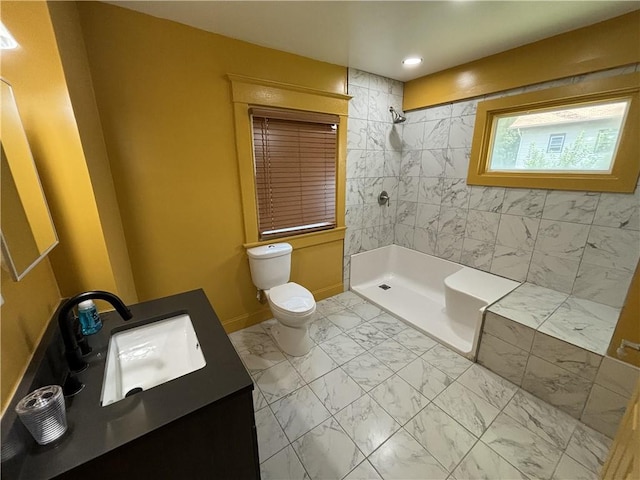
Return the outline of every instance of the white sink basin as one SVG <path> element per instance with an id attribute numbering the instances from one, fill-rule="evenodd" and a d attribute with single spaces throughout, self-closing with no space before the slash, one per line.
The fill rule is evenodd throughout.
<path id="1" fill-rule="evenodd" d="M 188 314 L 181 314 L 176 316 L 120 332 L 111 336 L 109 344 L 101 398 L 101 405 L 105 406 L 123 399 L 130 392 L 134 393 L 152 388 L 202 368 L 206 365 L 192 322 Z"/>

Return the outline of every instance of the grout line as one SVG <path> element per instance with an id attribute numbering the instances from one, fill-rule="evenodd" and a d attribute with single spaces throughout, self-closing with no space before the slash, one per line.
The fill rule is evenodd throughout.
<path id="1" fill-rule="evenodd" d="M 473 366 L 473 362 L 470 366 L 464 370 L 461 374 L 454 378 L 452 383 L 446 387 L 440 392 L 432 399 L 425 397 L 422 393 L 399 376 L 397 371 L 393 372 L 391 376 L 385 379 L 376 386 L 375 388 L 383 383 L 396 376 L 409 385 L 410 387 L 427 400 L 427 404 L 414 415 L 406 422 L 402 424 L 397 420 L 381 405 L 371 396 L 371 388 L 369 391 L 365 391 L 363 387 L 364 394 L 359 397 L 354 402 L 350 402 L 347 406 L 343 407 L 340 411 L 344 410 L 349 405 L 359 400 L 362 396 L 366 395 L 377 405 L 394 420 L 395 423 L 400 426 L 396 431 L 372 452 L 368 456 L 364 454 L 352 438 L 346 432 L 340 423 L 335 416 L 336 415 L 329 412 L 330 416 L 325 420 L 320 423 L 323 423 L 330 419 L 335 420 L 340 426 L 340 427 L 347 436 L 354 444 L 360 453 L 362 453 L 364 457 L 364 460 L 350 471 L 347 475 L 360 465 L 365 461 L 368 461 L 377 473 L 377 471 L 369 459 L 374 453 L 392 437 L 396 434 L 401 430 L 403 430 L 409 434 L 413 438 L 424 448 L 429 451 L 426 447 L 422 446 L 418 440 L 405 429 L 405 426 L 410 422 L 418 415 L 429 405 L 433 403 L 436 407 L 435 400 L 454 383 L 457 383 L 464 388 L 469 389 L 459 382 L 459 378 L 467 371 Z M 481 442 L 488 447 L 507 463 L 511 465 L 519 471 L 521 471 L 505 458 L 488 445 L 481 440 L 484 435 L 491 427 L 497 418 L 502 413 L 512 419 L 518 424 L 525 429 L 530 433 L 537 437 L 542 438 L 537 434 L 529 430 L 527 426 L 522 424 L 517 420 L 510 416 L 503 411 L 513 402 L 513 399 L 519 390 L 524 390 L 520 386 L 510 398 L 508 402 L 500 409 L 498 414 L 489 424 L 477 438 L 474 433 L 468 432 L 476 438 L 476 440 L 472 447 L 470 448 L 458 463 L 454 466 L 450 472 L 448 469 L 443 466 L 444 470 L 448 472 L 450 476 L 455 470 L 469 454 L 478 443 Z M 290 395 L 299 390 L 305 386 L 309 386 L 309 382 L 300 376 L 302 378 L 304 385 L 298 388 L 297 388 L 271 403 L 267 402 L 265 397 L 266 406 L 270 409 L 271 413 L 276 420 L 277 424 L 282 428 L 278 420 L 273 411 L 272 404 Z M 561 459 L 563 454 L 566 454 L 566 449 L 573 438 L 577 429 L 577 426 L 580 422 L 576 418 L 576 423 L 568 444 L 567 443 L 567 447 L 563 448 L 554 447 L 561 452 L 559 459 L 554 468 L 554 473 L 557 468 Z M 318 379 L 323 377 L 339 368 L 344 374 L 358 385 L 360 385 L 341 367 L 348 362 L 345 363 L 337 367 L 330 370 L 312 381 L 312 382 Z M 422 358 L 422 356 L 438 345 L 443 345 L 438 342 L 433 347 L 422 354 L 416 356 L 419 358 L 428 363 L 431 367 L 435 368 L 442 373 L 451 378 L 449 374 L 446 373 L 439 369 L 434 365 Z M 287 446 L 291 446 L 293 449 L 304 470 L 308 474 L 306 468 L 299 457 L 288 437 L 286 435 L 283 430 L 284 435 L 288 442 Z M 370 352 L 375 346 L 368 349 L 359 344 L 364 350 L 363 353 L 353 358 L 356 358 L 361 355 L 368 353 L 373 356 L 379 361 L 381 361 Z M 316 399 L 324 406 L 322 402 L 310 386 L 309 388 Z M 296 372 L 299 375 L 298 371 L 291 363 L 289 359 L 285 354 L 285 359 L 292 367 Z M 286 446 L 268 458 L 264 460 L 261 464 L 265 462 L 286 448 Z M 317 424 L 316 426 L 299 436 L 295 441 L 299 439 L 317 427 Z M 368 323 L 372 321 L 378 317 L 374 317 L 374 318 L 370 320 L 366 320 L 358 326 L 366 325 Z M 254 382 L 255 388 L 257 388 L 260 393 L 264 395 L 258 384 Z M 450 414 L 445 411 L 442 411 L 455 422 L 458 423 Z M 569 455 L 567 455 L 584 467 L 588 469 L 586 466 L 574 459 Z M 483 398 L 471 390 L 469 390 L 472 394 L 477 396 L 480 398 Z M 345 334 L 348 338 L 352 338 L 345 332 L 341 331 L 341 334 Z M 544 403 L 548 403 L 541 399 L 538 400 Z M 396 335 L 388 337 L 394 339 Z M 552 405 L 548 404 L 553 408 L 557 408 Z M 268 339 L 273 340 L 270 335 Z M 314 342 L 316 344 L 313 346 L 321 346 Z M 408 350 L 415 354 L 416 353 L 409 349 Z M 274 366 L 282 364 L 280 362 Z M 467 431 L 466 427 L 461 426 Z M 447 349 L 454 353 L 451 349 Z M 543 439 L 546 443 L 550 443 Z M 530 356 L 527 361 L 527 366 Z M 447 348 L 446 345 L 442 347 Z M 345 309 L 349 309 L 346 306 Z M 327 318 L 325 317 L 319 317 L 322 318 Z M 332 359 L 336 364 L 335 360 Z M 322 352 L 324 350 L 321 348 Z M 441 463 L 438 461 L 439 465 Z M 354 359 L 348 360 L 350 361 Z M 432 456 L 431 452 L 429 452 Z M 526 366 L 525 369 L 526 372 Z"/>

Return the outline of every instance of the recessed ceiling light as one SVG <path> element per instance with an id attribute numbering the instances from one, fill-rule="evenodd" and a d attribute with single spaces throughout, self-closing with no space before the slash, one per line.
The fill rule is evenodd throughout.
<path id="1" fill-rule="evenodd" d="M 422 63 L 423 59 L 418 57 L 408 57 L 402 61 L 403 64 L 407 66 L 414 66 L 419 64 Z"/>

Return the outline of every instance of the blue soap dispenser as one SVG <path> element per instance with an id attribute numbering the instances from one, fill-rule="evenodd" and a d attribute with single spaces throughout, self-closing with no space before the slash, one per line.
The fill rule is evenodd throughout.
<path id="1" fill-rule="evenodd" d="M 81 327 L 82 335 L 89 335 L 97 333 L 102 327 L 102 321 L 95 305 L 91 299 L 78 303 L 78 317 Z"/>

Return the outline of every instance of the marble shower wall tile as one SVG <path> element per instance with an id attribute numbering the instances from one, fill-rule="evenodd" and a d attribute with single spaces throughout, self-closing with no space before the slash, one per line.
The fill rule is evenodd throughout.
<path id="1" fill-rule="evenodd" d="M 439 232 L 436 247 L 436 256 L 454 262 L 459 262 L 461 257 L 464 238 L 458 236 Z"/>
<path id="2" fill-rule="evenodd" d="M 502 209 L 505 191 L 507 189 L 500 187 L 471 186 L 471 191 L 469 208 L 472 210 L 478 210 L 499 213 L 501 213 Z"/>
<path id="3" fill-rule="evenodd" d="M 557 366 L 570 371 L 588 380 L 594 381 L 602 360 L 602 356 L 591 352 L 540 332 L 536 332 L 531 351 L 532 354 L 549 362 Z"/>
<path id="4" fill-rule="evenodd" d="M 497 213 L 487 211 L 469 210 L 466 224 L 465 237 L 489 243 L 494 243 L 497 235 L 500 219 L 500 215 Z"/>
<path id="5" fill-rule="evenodd" d="M 580 263 L 579 259 L 575 259 L 546 254 L 539 251 L 534 250 L 526 281 L 558 291 L 568 293 L 572 291 Z"/>
<path id="6" fill-rule="evenodd" d="M 418 202 L 428 204 L 437 205 L 441 205 L 442 200 L 443 180 L 442 178 L 434 177 L 420 177 L 419 181 L 418 196 Z"/>
<path id="7" fill-rule="evenodd" d="M 580 192 L 550 191 L 547 195 L 543 211 L 542 218 L 545 219 L 584 224 L 591 224 L 594 218 L 600 194 L 592 192 Z"/>
<path id="8" fill-rule="evenodd" d="M 598 205 L 593 222 L 594 225 L 627 229 L 632 230 L 640 230 L 640 191 L 636 190 L 634 194 L 602 193 Z"/>
<path id="9" fill-rule="evenodd" d="M 402 143 L 402 151 L 413 150 L 422 150 L 425 127 L 425 123 L 419 123 L 415 124 L 406 124 L 403 130 Z"/>
<path id="10" fill-rule="evenodd" d="M 495 313 L 529 327 L 536 329 L 567 299 L 568 295 L 553 290 L 528 283 L 524 283 L 507 296 L 490 306 L 487 311 Z M 523 344 L 519 346 L 523 349 Z"/>
<path id="11" fill-rule="evenodd" d="M 592 226 L 589 235 L 583 258 L 584 262 L 609 268 L 633 272 L 640 256 L 640 249 L 637 248 L 640 241 L 640 232 L 635 230 L 628 230 L 608 227 Z"/>
<path id="12" fill-rule="evenodd" d="M 490 272 L 520 282 L 524 282 L 527 277 L 530 261 L 532 257 L 532 251 L 511 247 L 506 247 L 496 244 L 492 261 Z"/>
<path id="13" fill-rule="evenodd" d="M 388 141 L 387 138 L 392 131 L 390 127 L 386 123 L 368 120 L 367 123 L 367 135 L 366 148 L 370 151 L 384 151 Z"/>
<path id="14" fill-rule="evenodd" d="M 618 427 L 627 407 L 628 401 L 626 397 L 622 396 L 596 384 L 592 389 L 581 418 L 582 422 L 600 432 L 611 438 L 615 437 Z"/>
<path id="15" fill-rule="evenodd" d="M 414 248 L 414 228 L 396 223 L 394 231 L 395 236 L 394 241 L 395 244 L 408 248 Z"/>
<path id="16" fill-rule="evenodd" d="M 366 120 L 368 117 L 368 111 L 369 107 L 368 102 L 368 90 L 366 87 L 362 87 L 355 84 L 349 84 L 348 86 L 349 94 L 353 97 L 350 101 L 349 106 L 349 117 L 355 119 L 361 119 Z"/>
<path id="17" fill-rule="evenodd" d="M 533 218 L 524 216 L 506 215 L 502 215 L 500 221 L 497 233 L 497 244 L 504 246 L 528 250 L 533 250 L 536 241 L 540 220 Z"/>
<path id="18" fill-rule="evenodd" d="M 490 270 L 495 247 L 493 243 L 479 241 L 469 238 L 465 238 L 463 244 L 462 251 L 460 259 L 460 263 L 478 269 L 486 271 Z"/>
<path id="19" fill-rule="evenodd" d="M 396 214 L 400 191 L 406 200 L 416 202 L 418 182 L 398 188 L 402 162 L 403 138 L 405 125 L 393 125 L 389 106 L 401 107 L 403 83 L 354 69 L 348 69 L 348 91 L 351 96 L 347 137 L 347 169 L 346 202 L 347 208 L 345 221 L 347 228 L 343 261 L 345 288 L 348 288 L 350 275 L 350 255 L 391 244 L 395 241 L 394 226 L 397 220 Z M 413 166 L 405 164 L 405 173 L 419 177 L 421 166 L 421 150 L 414 151 Z M 385 207 L 378 206 L 377 198 L 384 189 L 390 196 L 390 205 Z M 422 141 L 422 133 L 415 130 L 406 132 L 407 139 L 418 144 Z M 407 222 L 407 213 L 402 209 L 401 222 Z M 415 206 L 411 213 L 415 216 Z M 424 127 L 419 125 L 417 130 Z"/>
<path id="20" fill-rule="evenodd" d="M 546 254 L 563 258 L 581 259 L 589 231 L 588 225 L 548 220 L 543 219 L 540 223 L 536 242 L 535 246 L 535 250 Z"/>
<path id="21" fill-rule="evenodd" d="M 398 191 L 398 201 L 405 201 L 416 202 L 418 199 L 418 189 L 420 178 L 418 177 L 400 177 Z"/>
<path id="22" fill-rule="evenodd" d="M 466 179 L 467 176 L 470 158 L 470 148 L 449 148 L 448 153 L 445 174 L 446 178 L 459 178 Z"/>
<path id="23" fill-rule="evenodd" d="M 547 192 L 543 190 L 517 189 L 506 189 L 503 204 L 502 213 L 512 215 L 540 218 L 542 215 Z"/>
<path id="24" fill-rule="evenodd" d="M 575 418 L 580 418 L 586 402 L 592 383 L 587 380 L 537 357 L 531 355 L 526 368 L 522 384 L 522 388 L 533 394 L 537 397 L 566 412 Z"/>
<path id="25" fill-rule="evenodd" d="M 369 89 L 368 102 L 368 120 L 373 121 L 382 122 L 388 119 L 389 115 L 390 97 L 388 93 L 379 90 Z"/>
<path id="26" fill-rule="evenodd" d="M 469 201 L 470 187 L 466 185 L 465 179 L 459 178 L 445 178 L 443 184 L 443 190 L 441 204 L 444 207 L 458 208 L 467 210 Z"/>
<path id="27" fill-rule="evenodd" d="M 601 386 L 619 394 L 626 398 L 630 398 L 633 392 L 634 387 L 640 378 L 640 368 L 607 356 L 606 355 L 603 359 L 595 379 L 595 383 Z"/>
<path id="28" fill-rule="evenodd" d="M 485 332 L 482 336 L 478 352 L 477 359 L 478 363 L 518 386 L 522 385 L 522 380 L 530 353 L 520 349 L 500 339 Z"/>
<path id="29" fill-rule="evenodd" d="M 539 329 L 539 332 L 544 333 L 556 338 L 601 355 L 605 354 L 618 319 L 619 309 L 587 300 L 570 297 L 559 307 Z"/>
<path id="30" fill-rule="evenodd" d="M 369 230 L 345 251 L 345 266 L 355 245 L 358 252 L 393 243 L 474 267 L 521 282 L 525 281 L 579 297 L 618 307 L 622 305 L 634 269 L 640 255 L 640 191 L 633 194 L 601 193 L 476 186 L 465 185 L 478 98 L 409 112 L 405 124 L 393 125 L 387 106 L 401 103 L 402 83 L 350 68 L 349 73 L 349 92 L 352 96 L 349 118 L 347 173 L 347 205 L 375 205 L 375 199 L 383 188 L 390 194 L 392 208 L 375 214 L 349 209 L 347 226 L 351 230 Z M 559 82 L 547 82 L 525 88 L 537 90 L 554 87 Z M 441 210 L 432 209 L 426 217 L 420 218 L 422 205 L 439 206 Z M 507 96 L 526 90 L 522 88 L 499 93 L 489 98 Z M 561 83 L 579 83 L 589 76 L 564 79 Z M 381 225 L 393 225 L 393 230 L 376 228 Z"/>
<path id="31" fill-rule="evenodd" d="M 450 126 L 448 142 L 450 148 L 470 148 L 473 134 L 473 130 L 475 118 L 475 115 L 463 115 L 461 116 L 452 116 L 450 122 Z"/>
<path id="32" fill-rule="evenodd" d="M 497 314 L 492 311 L 487 311 L 484 320 L 483 331 L 492 335 L 524 351 L 529 352 L 533 341 L 535 330 L 533 329 Z"/>
<path id="33" fill-rule="evenodd" d="M 632 272 L 623 270 L 618 270 L 596 265 L 592 265 L 583 261 L 580 266 L 573 288 L 572 295 L 581 298 L 587 299 L 615 307 L 619 307 L 623 306 L 632 278 Z"/>
<path id="34" fill-rule="evenodd" d="M 438 220 L 438 235 L 454 235 L 462 241 L 466 225 L 466 211 L 462 208 L 454 208 L 442 206 L 440 209 Z"/>
<path id="35" fill-rule="evenodd" d="M 452 125 L 450 119 L 438 119 L 436 120 L 429 120 L 424 123 L 424 128 L 423 145 L 427 146 L 432 149 L 445 148 L 450 145 L 449 141 L 450 129 Z"/>
<path id="36" fill-rule="evenodd" d="M 353 68 L 348 68 L 348 76 L 349 84 L 353 84 L 359 86 L 364 87 L 368 89 L 370 86 L 370 81 L 372 74 Z M 348 93 L 352 94 L 351 91 Z"/>
<path id="37" fill-rule="evenodd" d="M 444 176 L 445 169 L 449 162 L 451 161 L 448 155 L 448 151 L 445 149 L 431 149 L 421 151 L 421 165 L 420 176 L 425 177 L 440 177 Z"/>

